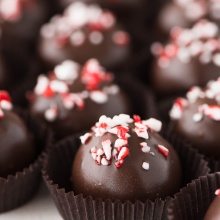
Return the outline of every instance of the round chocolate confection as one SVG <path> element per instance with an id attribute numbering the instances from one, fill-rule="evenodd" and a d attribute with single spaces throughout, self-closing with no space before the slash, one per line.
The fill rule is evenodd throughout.
<path id="1" fill-rule="evenodd" d="M 220 147 L 219 149 L 220 138 L 219 134 L 220 130 L 220 77 L 218 80 L 209 82 L 206 89 L 203 90 L 198 87 L 193 87 L 187 94 L 187 98 L 178 98 L 174 104 L 170 112 L 170 116 L 172 121 L 173 126 L 173 130 L 178 134 L 191 142 L 193 146 L 203 153 L 208 156 L 220 158 Z"/>
<path id="2" fill-rule="evenodd" d="M 157 22 L 157 27 L 159 32 L 166 38 L 168 37 L 170 30 L 171 30 L 176 27 L 189 28 L 196 22 L 200 19 L 202 18 L 206 18 L 211 20 L 220 25 L 220 4 L 218 1 L 204 0 L 172 0 L 165 4 L 160 13 Z"/>
<path id="3" fill-rule="evenodd" d="M 216 190 L 216 197 L 212 203 L 211 204 L 205 216 L 204 220 L 219 220 L 220 218 L 220 190 Z"/>
<path id="4" fill-rule="evenodd" d="M 0 91 L 0 153 L 0 177 L 6 177 L 14 174 L 18 171 L 20 171 L 31 163 L 35 159 L 36 155 L 36 151 L 33 144 L 33 138 L 22 119 L 14 112 L 12 110 L 12 105 L 11 100 L 7 92 L 3 91 Z"/>
<path id="5" fill-rule="evenodd" d="M 30 107 L 32 112 L 47 122 L 52 127 L 56 134 L 57 138 L 61 138 L 65 136 L 70 135 L 76 132 L 84 131 L 90 128 L 101 115 L 105 114 L 109 116 L 112 116 L 121 112 L 130 113 L 131 109 L 130 103 L 127 96 L 117 85 L 113 84 L 113 76 L 105 71 L 95 59 L 91 59 L 81 67 L 80 65 L 72 61 L 65 61 L 60 65 L 56 66 L 53 72 L 46 76 L 41 75 L 38 79 L 38 81 L 31 99 Z"/>
<path id="6" fill-rule="evenodd" d="M 140 117 L 135 115 L 133 120 L 129 115 L 122 114 L 111 118 L 104 116 L 100 117 L 99 121 L 95 125 L 90 132 L 81 137 L 81 145 L 74 158 L 72 168 L 72 174 L 71 179 L 74 192 L 78 194 L 81 193 L 85 196 L 93 196 L 93 198 L 99 198 L 116 200 L 116 199 L 133 201 L 138 200 L 146 201 L 148 199 L 162 198 L 173 194 L 179 189 L 181 182 L 181 168 L 179 159 L 173 147 L 164 139 L 158 134 L 163 124 L 159 121 L 152 118 L 148 120 L 142 121 Z"/>
<path id="7" fill-rule="evenodd" d="M 152 68 L 151 81 L 152 85 L 159 97 L 167 96 L 185 92 L 194 85 L 204 86 L 209 80 L 217 78 L 219 76 L 220 58 L 220 46 L 219 29 L 217 25 L 206 20 L 201 20 L 190 29 L 186 29 L 176 28 L 171 34 L 171 39 L 170 43 L 164 46 L 160 43 L 154 43 L 152 46 L 152 53 L 156 56 Z"/>
<path id="8" fill-rule="evenodd" d="M 10 45 L 10 43 L 14 44 L 14 41 L 18 41 L 21 40 L 27 44 L 31 39 L 35 38 L 38 32 L 40 25 L 44 22 L 47 17 L 47 10 L 45 5 L 44 0 L 0 0 L 0 19 L 1 23 L 2 33 L 3 40 L 5 44 Z"/>
<path id="9" fill-rule="evenodd" d="M 98 5 L 87 5 L 80 2 L 76 2 L 67 7 L 63 14 L 53 17 L 49 23 L 44 25 L 41 30 L 40 41 L 38 47 L 40 57 L 45 67 L 51 69 L 56 65 L 68 59 L 74 60 L 82 65 L 89 59 L 92 57 L 98 59 L 102 65 L 109 69 L 113 69 L 121 65 L 126 62 L 130 52 L 129 35 L 119 27 L 113 14 L 109 11 L 101 9 Z"/>

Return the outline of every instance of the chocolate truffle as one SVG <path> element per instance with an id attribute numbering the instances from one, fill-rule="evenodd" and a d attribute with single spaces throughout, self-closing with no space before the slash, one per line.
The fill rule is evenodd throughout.
<path id="1" fill-rule="evenodd" d="M 13 175 L 18 171 L 20 171 L 31 163 L 35 159 L 36 155 L 36 151 L 33 144 L 33 140 L 32 136 L 29 132 L 24 122 L 17 113 L 16 113 L 11 109 L 13 108 L 10 97 L 8 93 L 4 91 L 0 91 L 0 153 L 0 177 L 6 177 L 11 174 Z"/>
<path id="2" fill-rule="evenodd" d="M 44 75 L 39 76 L 38 81 L 33 94 L 31 96 L 30 108 L 33 113 L 48 123 L 48 125 L 52 127 L 55 132 L 57 137 L 60 138 L 71 134 L 89 129 L 102 114 L 107 114 L 108 116 L 112 116 L 121 112 L 130 113 L 130 104 L 127 96 L 119 87 L 119 86 L 113 83 L 113 76 L 102 68 L 96 59 L 90 59 L 82 66 L 72 61 L 68 60 L 55 67 L 55 69 L 48 76 Z"/>
<path id="3" fill-rule="evenodd" d="M 157 28 L 159 32 L 165 39 L 168 37 L 169 33 L 172 29 L 176 27 L 189 28 L 195 23 L 199 20 L 203 18 L 209 19 L 214 22 L 218 25 L 220 25 L 220 5 L 219 1 L 205 0 L 172 0 L 167 2 L 161 10 L 158 17 L 157 22 Z"/>
<path id="4" fill-rule="evenodd" d="M 114 16 L 110 11 L 101 9 L 98 5 L 87 5 L 81 2 L 76 2 L 67 7 L 63 14 L 55 16 L 46 24 L 42 27 L 40 37 L 38 48 L 40 58 L 46 69 L 51 69 L 56 65 L 68 59 L 74 60 L 82 65 L 89 59 L 93 57 L 99 60 L 102 65 L 111 70 L 120 66 L 126 62 L 130 53 L 129 34 L 120 28 Z"/>
<path id="5" fill-rule="evenodd" d="M 152 46 L 152 51 L 155 56 L 154 62 L 152 67 L 151 80 L 152 85 L 159 97 L 170 96 L 179 93 L 185 92 L 193 86 L 195 85 L 204 86 L 208 81 L 216 78 L 219 76 L 220 58 L 220 50 L 219 29 L 216 24 L 205 20 L 201 20 L 190 29 L 186 29 L 176 28 L 171 34 L 171 39 L 169 43 L 165 45 L 158 43 L 154 43 Z"/>
<path id="6" fill-rule="evenodd" d="M 212 203 L 211 204 L 205 216 L 204 220 L 219 220 L 220 218 L 220 190 L 216 190 L 216 197 Z"/>
<path id="7" fill-rule="evenodd" d="M 81 193 L 85 196 L 91 196 L 95 198 L 128 200 L 132 201 L 139 200 L 145 201 L 148 199 L 154 199 L 168 196 L 173 194 L 179 189 L 181 181 L 181 168 L 179 159 L 173 147 L 157 133 L 161 130 L 162 123 L 154 118 L 146 120 L 142 120 L 139 116 L 135 115 L 133 119 L 128 115 L 122 114 L 109 118 L 105 116 L 101 116 L 99 120 L 91 130 L 92 131 L 81 136 L 81 145 L 73 160 L 71 182 L 72 180 L 73 189 L 76 194 Z"/>
<path id="8" fill-rule="evenodd" d="M 208 156 L 213 157 L 220 158 L 220 147 L 219 149 L 220 138 L 219 134 L 220 130 L 220 78 L 215 81 L 210 81 L 205 89 L 202 89 L 198 87 L 194 87 L 187 93 L 186 98 L 178 98 L 175 102 L 170 112 L 173 130 L 182 137 L 183 137 L 192 143 L 192 146 L 196 148 L 201 152 Z"/>

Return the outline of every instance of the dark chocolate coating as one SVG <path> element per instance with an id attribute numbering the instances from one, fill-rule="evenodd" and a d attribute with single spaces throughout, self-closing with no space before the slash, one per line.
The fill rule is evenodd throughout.
<path id="1" fill-rule="evenodd" d="M 211 63 L 207 64 L 203 64 L 196 58 L 194 58 L 188 63 L 181 62 L 178 58 L 174 58 L 170 60 L 168 67 L 163 67 L 163 68 L 159 66 L 156 59 L 155 59 L 152 67 L 151 82 L 154 89 L 160 98 L 161 97 L 173 95 L 183 93 L 189 90 L 193 85 L 204 86 L 209 80 L 215 79 L 219 77 L 219 67 Z"/>
<path id="2" fill-rule="evenodd" d="M 102 138 L 93 136 L 86 145 L 82 145 L 77 152 L 73 161 L 72 172 L 71 178 L 74 192 L 78 193 L 82 193 L 86 196 L 92 196 L 95 198 L 129 200 L 131 201 L 140 200 L 144 201 L 148 199 L 154 199 L 171 195 L 179 189 L 181 182 L 181 168 L 179 159 L 176 153 L 169 143 L 162 138 L 159 134 L 150 131 L 150 139 L 146 141 L 150 147 L 151 145 L 151 151 L 155 153 L 155 156 L 143 153 L 140 146 L 142 139 L 137 137 L 132 131 L 131 136 L 128 140 L 128 147 L 131 152 L 120 169 L 117 169 L 113 163 L 108 166 L 99 166 L 92 158 L 90 151 L 91 148 L 95 146 L 98 148 L 104 140 L 109 139 L 114 142 L 117 137 L 108 133 L 100 137 Z M 170 150 L 168 158 L 166 158 L 157 151 L 156 146 L 159 143 L 163 145 Z M 150 164 L 150 170 L 144 170 L 142 167 L 142 163 L 146 161 Z"/>
<path id="3" fill-rule="evenodd" d="M 52 128 L 55 133 L 57 140 L 67 136 L 90 129 L 93 124 L 98 120 L 101 115 L 106 115 L 112 117 L 122 112 L 125 113 L 131 113 L 131 108 L 130 103 L 126 94 L 122 91 L 117 94 L 108 96 L 108 100 L 105 104 L 100 104 L 96 103 L 90 99 L 85 99 L 85 109 L 81 110 L 77 108 L 70 110 L 65 109 L 61 103 L 59 106 L 59 110 L 61 114 L 58 119 L 52 122 L 48 122 L 44 117 L 44 113 L 46 109 L 50 106 L 50 103 L 58 103 L 62 100 L 55 101 L 55 99 L 50 100 L 44 97 L 37 97 L 30 107 L 32 113 L 43 120 Z"/>
<path id="4" fill-rule="evenodd" d="M 6 177 L 10 174 L 14 174 L 18 171 L 22 171 L 22 169 L 26 167 L 34 160 L 36 156 L 36 152 L 33 141 L 33 137 L 31 135 L 28 131 L 26 126 L 20 117 L 14 113 L 9 111 L 5 111 L 4 117 L 0 119 L 0 177 Z"/>
<path id="5" fill-rule="evenodd" d="M 101 33 L 103 34 L 103 42 L 97 45 L 92 44 L 87 38 L 83 44 L 79 46 L 75 46 L 70 43 L 60 47 L 56 45 L 57 43 L 50 39 L 46 39 L 41 36 L 40 41 L 38 47 L 39 55 L 46 69 L 53 69 L 57 65 L 62 62 L 69 59 L 74 61 L 80 64 L 84 64 L 90 57 L 98 59 L 101 65 L 106 67 L 106 69 L 114 69 L 119 67 L 125 63 L 129 57 L 130 52 L 130 48 L 129 44 L 124 46 L 118 45 L 115 44 L 112 39 L 113 33 L 117 30 L 121 29 L 118 27 L 114 27 Z M 88 30 L 85 30 L 85 33 L 88 33 Z"/>
<path id="6" fill-rule="evenodd" d="M 173 131 L 178 134 L 190 141 L 195 148 L 206 155 L 212 157 L 220 158 L 220 147 L 219 149 L 220 137 L 219 133 L 220 131 L 220 125 L 218 121 L 215 121 L 206 116 L 200 121 L 198 122 L 193 121 L 193 115 L 198 112 L 198 106 L 199 106 L 203 104 L 216 105 L 216 103 L 214 100 L 206 99 L 199 99 L 194 103 L 188 105 L 188 106 L 184 107 L 183 113 L 181 118 L 173 121 Z"/>
<path id="7" fill-rule="evenodd" d="M 220 218 L 220 198 L 218 195 L 211 204 L 205 216 L 204 220 L 219 220 Z"/>

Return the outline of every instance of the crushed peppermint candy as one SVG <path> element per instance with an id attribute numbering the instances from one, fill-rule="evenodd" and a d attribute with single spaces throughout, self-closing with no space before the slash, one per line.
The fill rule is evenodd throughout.
<path id="1" fill-rule="evenodd" d="M 220 2 L 217 0 L 173 0 L 174 3 L 180 7 L 181 7 L 182 11 L 186 17 L 187 18 L 192 22 L 194 22 L 203 17 L 210 17 L 216 19 L 214 20 L 219 20 L 220 18 Z"/>
<path id="2" fill-rule="evenodd" d="M 28 0 L 0 0 L 0 18 L 4 20 L 12 22 L 16 22 L 16 21 L 20 20 L 23 14 L 23 10 L 32 4 L 34 3 L 32 3 L 30 4 Z"/>
<path id="3" fill-rule="evenodd" d="M 173 0 L 174 3 L 178 5 L 178 6 L 182 8 L 183 12 L 187 18 L 191 20 L 191 21 L 195 21 L 201 18 L 208 13 L 208 12 L 207 8 L 210 1 L 202 0 Z"/>
<path id="4" fill-rule="evenodd" d="M 215 191 L 215 195 L 220 197 L 220 189 L 218 189 Z"/>
<path id="5" fill-rule="evenodd" d="M 158 65 L 162 68 L 168 68 L 169 64 L 172 59 L 177 58 L 184 63 L 189 63 L 192 59 L 196 57 L 200 62 L 205 64 L 208 63 L 212 63 L 217 66 L 220 66 L 220 48 L 219 27 L 214 23 L 204 19 L 197 22 L 193 27 L 189 29 L 179 28 L 174 28 L 171 32 L 171 40 L 169 44 L 165 45 L 158 42 L 154 43 L 151 48 L 152 52 L 157 58 Z"/>
<path id="6" fill-rule="evenodd" d="M 38 78 L 37 83 L 34 89 L 34 93 L 30 97 L 33 101 L 40 97 L 48 100 L 48 108 L 44 111 L 44 116 L 47 121 L 52 122 L 59 118 L 60 113 L 60 109 L 71 110 L 75 108 L 81 110 L 85 108 L 85 101 L 89 99 L 98 104 L 102 104 L 107 103 L 110 95 L 117 95 L 120 90 L 118 86 L 114 84 L 112 84 L 113 80 L 113 75 L 105 71 L 105 70 L 96 59 L 89 59 L 82 67 L 78 64 L 71 60 L 67 60 L 60 64 L 55 67 L 54 70 L 47 75 L 40 75 Z M 75 93 L 71 91 L 74 87 L 74 84 L 82 84 L 82 90 Z M 7 109 L 8 103 L 3 102 L 4 107 Z"/>
<path id="7" fill-rule="evenodd" d="M 8 92 L 6 91 L 1 90 L 0 93 L 0 119 L 4 117 L 4 110 L 8 111 L 12 110 L 13 106 L 11 100 L 11 98 Z"/>
<path id="8" fill-rule="evenodd" d="M 49 23 L 45 24 L 41 29 L 41 36 L 47 39 L 54 40 L 55 43 L 62 47 L 66 45 L 70 44 L 77 47 L 89 41 L 92 45 L 100 45 L 105 39 L 104 33 L 107 31 L 112 31 L 116 23 L 114 15 L 110 11 L 102 9 L 101 7 L 95 4 L 87 4 L 78 1 L 71 4 L 64 11 L 63 15 L 55 16 L 51 19 Z M 125 46 L 129 44 L 129 35 L 127 32 L 120 30 L 115 30 L 112 34 L 112 42 L 117 45 L 121 46 Z M 11 1 L 15 0 L 10 0 Z"/>
<path id="9" fill-rule="evenodd" d="M 148 162 L 143 162 L 142 167 L 144 170 L 149 170 L 150 166 Z"/>
<path id="10" fill-rule="evenodd" d="M 82 144 L 85 144 L 89 138 L 93 135 L 96 137 L 101 137 L 107 134 L 111 134 L 116 137 L 113 141 L 106 137 L 103 142 L 102 140 L 101 146 L 95 146 L 90 149 L 91 156 L 96 163 L 97 164 L 106 166 L 114 164 L 117 169 L 121 168 L 124 163 L 131 153 L 129 148 L 128 141 L 130 137 L 132 132 L 137 135 L 137 137 L 141 139 L 140 146 L 140 152 L 154 156 L 155 156 L 155 153 L 151 151 L 151 148 L 146 141 L 149 139 L 149 132 L 159 132 L 162 126 L 160 122 L 152 117 L 148 120 L 141 120 L 140 116 L 136 115 L 132 118 L 128 115 L 124 114 L 120 114 L 111 118 L 105 116 L 101 116 L 98 122 L 92 127 L 92 131 L 80 137 Z M 158 150 L 166 159 L 169 155 L 169 150 L 162 145 L 156 145 Z M 142 166 L 144 170 L 149 170 L 150 165 L 145 161 Z M 157 126 L 152 126 L 153 123 Z"/>
<path id="11" fill-rule="evenodd" d="M 169 155 L 169 149 L 168 149 L 162 145 L 158 145 L 158 150 L 166 159 Z"/>
<path id="12" fill-rule="evenodd" d="M 216 80 L 211 81 L 207 84 L 206 88 L 202 89 L 196 86 L 189 90 L 189 91 L 186 96 L 186 99 L 182 98 L 178 98 L 174 103 L 171 109 L 170 114 L 171 119 L 176 120 L 180 119 L 182 116 L 185 107 L 196 102 L 200 99 L 205 101 L 205 103 L 203 104 L 198 105 L 197 110 L 193 116 L 192 119 L 194 122 L 198 122 L 202 121 L 205 116 L 215 121 L 220 121 L 220 77 Z M 211 100 L 213 104 L 208 104 L 208 100 Z"/>

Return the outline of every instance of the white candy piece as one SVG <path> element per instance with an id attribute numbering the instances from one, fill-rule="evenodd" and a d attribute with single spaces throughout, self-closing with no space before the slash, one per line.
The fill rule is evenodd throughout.
<path id="1" fill-rule="evenodd" d="M 148 126 L 149 128 L 157 132 L 160 132 L 162 127 L 162 122 L 154 118 L 150 118 L 150 119 L 142 121 L 144 125 Z"/>
<path id="2" fill-rule="evenodd" d="M 70 60 L 67 60 L 65 61 L 59 65 L 56 66 L 54 70 L 54 72 L 56 76 L 59 80 L 69 81 L 73 82 L 77 78 L 79 74 L 79 70 L 80 66 L 77 63 Z"/>
<path id="3" fill-rule="evenodd" d="M 149 170 L 150 166 L 149 163 L 145 162 L 143 162 L 142 167 L 144 170 Z"/>
<path id="4" fill-rule="evenodd" d="M 106 159 L 109 160 L 111 159 L 111 150 L 112 152 L 111 141 L 110 140 L 106 140 L 102 142 L 102 146 L 105 154 L 106 155 Z"/>
<path id="5" fill-rule="evenodd" d="M 87 133 L 82 136 L 80 138 L 82 144 L 85 144 L 86 142 L 92 135 L 91 133 Z"/>

